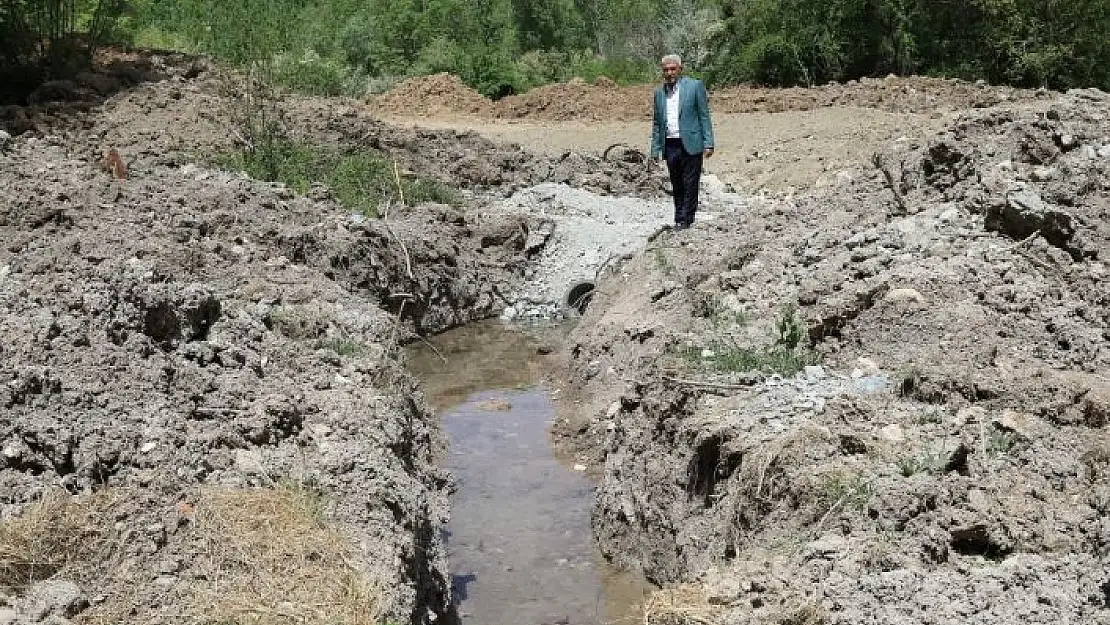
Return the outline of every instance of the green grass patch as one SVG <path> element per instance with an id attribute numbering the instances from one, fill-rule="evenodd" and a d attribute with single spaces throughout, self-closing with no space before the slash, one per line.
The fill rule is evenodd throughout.
<path id="1" fill-rule="evenodd" d="M 321 343 L 321 348 L 330 349 L 340 356 L 357 356 L 362 354 L 366 351 L 367 347 L 364 343 L 352 338 L 343 336 L 329 337 Z"/>
<path id="2" fill-rule="evenodd" d="M 779 345 L 755 348 L 739 347 L 722 344 L 714 344 L 707 348 L 694 347 L 679 350 L 680 356 L 697 369 L 719 373 L 730 372 L 754 372 L 778 374 L 788 377 L 801 372 L 806 366 L 818 364 L 820 358 L 814 353 L 805 349 L 790 349 Z"/>
<path id="3" fill-rule="evenodd" d="M 380 204 L 387 202 L 413 204 L 429 201 L 457 206 L 463 202 L 458 192 L 436 181 L 423 178 L 401 178 L 399 188 L 392 162 L 378 153 L 367 151 L 352 151 L 342 152 L 306 142 L 282 138 L 275 138 L 258 142 L 253 148 L 235 150 L 217 157 L 217 164 L 222 167 L 245 172 L 254 179 L 283 183 L 298 194 L 306 194 L 313 184 L 323 184 L 330 188 L 337 201 L 347 209 L 369 216 L 377 216 Z"/>

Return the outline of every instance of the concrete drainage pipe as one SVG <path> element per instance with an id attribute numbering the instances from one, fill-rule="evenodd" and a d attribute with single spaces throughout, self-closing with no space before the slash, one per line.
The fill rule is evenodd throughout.
<path id="1" fill-rule="evenodd" d="M 584 313 L 591 301 L 595 288 L 595 284 L 591 281 L 581 281 L 572 284 L 568 290 L 564 299 L 563 304 L 566 309 L 580 315 Z"/>

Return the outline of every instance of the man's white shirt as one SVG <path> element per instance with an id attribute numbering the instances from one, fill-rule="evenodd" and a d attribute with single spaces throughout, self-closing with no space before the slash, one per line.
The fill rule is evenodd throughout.
<path id="1" fill-rule="evenodd" d="M 680 138 L 679 113 L 679 85 L 676 83 L 670 94 L 666 96 L 666 138 Z"/>

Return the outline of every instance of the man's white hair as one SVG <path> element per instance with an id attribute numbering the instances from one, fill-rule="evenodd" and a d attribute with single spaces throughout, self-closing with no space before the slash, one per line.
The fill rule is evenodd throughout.
<path id="1" fill-rule="evenodd" d="M 680 56 L 676 54 L 668 54 L 661 58 L 660 65 L 671 63 L 677 64 L 680 67 L 682 67 L 682 61 Z"/>

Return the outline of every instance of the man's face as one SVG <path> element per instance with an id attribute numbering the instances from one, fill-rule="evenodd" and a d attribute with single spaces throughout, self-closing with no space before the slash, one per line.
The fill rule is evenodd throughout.
<path id="1" fill-rule="evenodd" d="M 674 84 L 677 80 L 682 70 L 681 66 L 677 63 L 673 62 L 666 62 L 661 65 L 664 81 L 668 84 Z"/>

